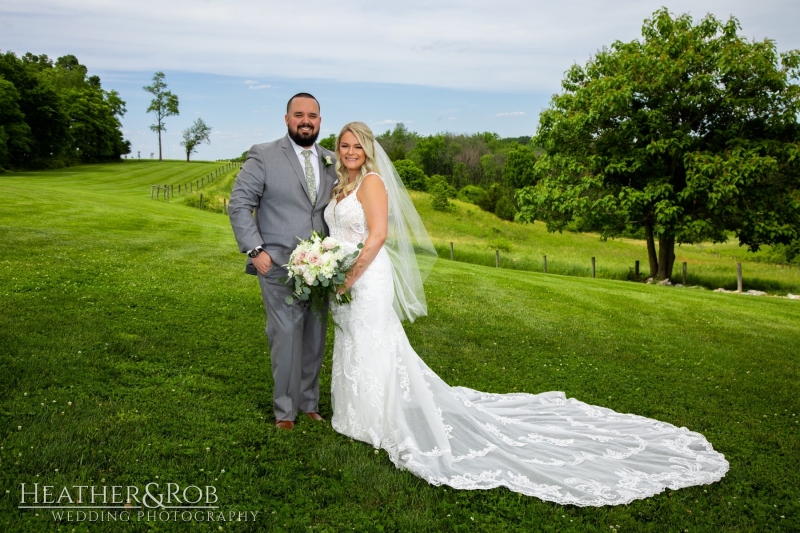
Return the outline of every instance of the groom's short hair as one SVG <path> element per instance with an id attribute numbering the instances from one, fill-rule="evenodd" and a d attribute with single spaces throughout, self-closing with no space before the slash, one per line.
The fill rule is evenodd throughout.
<path id="1" fill-rule="evenodd" d="M 297 98 L 309 98 L 315 100 L 315 101 L 320 109 L 320 105 L 318 101 L 314 96 L 309 93 L 301 92 L 302 93 L 298 93 L 291 97 L 287 103 L 287 107 L 286 111 L 288 114 L 290 106 L 293 100 Z"/>

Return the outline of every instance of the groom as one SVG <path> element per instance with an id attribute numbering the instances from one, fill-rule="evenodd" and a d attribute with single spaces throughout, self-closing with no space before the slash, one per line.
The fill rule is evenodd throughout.
<path id="1" fill-rule="evenodd" d="M 274 386 L 274 411 L 277 428 L 292 430 L 298 410 L 314 420 L 323 420 L 318 412 L 319 390 L 319 374 L 324 352 L 327 321 L 317 319 L 305 303 L 287 304 L 285 300 L 292 291 L 279 280 L 289 274 L 284 266 L 300 239 L 307 239 L 313 230 L 328 234 L 323 214 L 336 178 L 333 153 L 316 144 L 321 122 L 319 102 L 309 93 L 299 93 L 288 100 L 285 118 L 288 135 L 272 142 L 252 146 L 234 184 L 229 203 L 229 216 L 240 251 L 248 254 L 248 272 L 257 273 L 267 317 L 266 333 L 268 338 Z"/>

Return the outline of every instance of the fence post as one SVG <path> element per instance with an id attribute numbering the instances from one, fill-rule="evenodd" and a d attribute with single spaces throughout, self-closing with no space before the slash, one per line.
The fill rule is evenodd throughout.
<path id="1" fill-rule="evenodd" d="M 223 198 L 223 213 L 227 215 L 228 214 L 227 209 L 227 199 L 225 198 Z"/>
<path id="2" fill-rule="evenodd" d="M 641 261 L 637 260 L 635 262 L 635 279 L 637 279 L 638 280 L 640 276 L 640 262 Z"/>
<path id="3" fill-rule="evenodd" d="M 151 199 L 153 199 L 153 192 L 155 185 L 151 185 Z"/>
<path id="4" fill-rule="evenodd" d="M 547 273 L 547 256 L 545 255 L 543 255 L 543 272 L 546 273 Z"/>
<path id="5" fill-rule="evenodd" d="M 174 196 L 174 184 L 172 185 L 170 185 L 170 196 Z"/>
<path id="6" fill-rule="evenodd" d="M 737 290 L 739 293 L 743 292 L 743 283 L 742 270 L 742 266 L 741 262 L 737 262 Z"/>
<path id="7" fill-rule="evenodd" d="M 156 186 L 156 198 L 157 200 L 160 199 L 160 194 L 161 188 L 160 186 Z"/>
<path id="8" fill-rule="evenodd" d="M 495 260 L 496 258 L 496 268 L 499 268 L 499 249 L 496 249 Z"/>
<path id="9" fill-rule="evenodd" d="M 169 201 L 169 197 L 168 196 L 169 192 L 169 188 L 167 184 L 164 185 L 164 190 L 165 200 L 168 201 Z"/>
<path id="10" fill-rule="evenodd" d="M 199 209 L 202 210 L 203 196 L 202 192 L 201 194 L 200 192 L 199 203 Z"/>
<path id="11" fill-rule="evenodd" d="M 450 260 L 453 261 L 454 259 L 454 246 L 452 240 L 450 243 Z"/>
<path id="12" fill-rule="evenodd" d="M 682 284 L 686 286 L 687 270 L 687 262 L 683 262 L 682 267 Z"/>
<path id="13" fill-rule="evenodd" d="M 596 276 L 596 262 L 595 257 L 592 257 L 591 260 L 591 266 L 592 274 L 592 278 L 595 278 Z"/>

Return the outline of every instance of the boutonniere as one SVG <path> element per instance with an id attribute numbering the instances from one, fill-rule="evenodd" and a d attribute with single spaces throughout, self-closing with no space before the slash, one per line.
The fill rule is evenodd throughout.
<path id="1" fill-rule="evenodd" d="M 333 164 L 332 160 L 330 156 L 325 156 L 323 159 L 324 164 L 326 168 L 333 165 Z"/>

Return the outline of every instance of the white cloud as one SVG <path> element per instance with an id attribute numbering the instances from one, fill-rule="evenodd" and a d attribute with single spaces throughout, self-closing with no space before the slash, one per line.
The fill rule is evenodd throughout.
<path id="1" fill-rule="evenodd" d="M 420 85 L 483 90 L 556 91 L 563 74 L 574 62 L 583 63 L 598 49 L 617 40 L 629 41 L 639 36 L 642 21 L 663 4 L 663 0 L 572 1 L 546 5 L 522 0 L 477 1 L 432 3 L 425 0 L 412 0 L 396 5 L 344 0 L 333 11 L 323 0 L 308 0 L 304 6 L 301 26 L 287 21 L 298 20 L 296 4 L 241 0 L 213 2 L 147 0 L 108 2 L 93 0 L 32 0 L 6 4 L 0 7 L 5 51 L 46 53 L 53 58 L 70 52 L 95 70 L 175 70 L 247 77 L 250 88 L 270 88 L 253 80 L 269 76 Z M 673 0 L 669 7 L 675 13 L 690 11 L 697 20 L 710 11 L 725 20 L 732 12 L 739 18 L 745 35 L 756 39 L 773 38 L 781 51 L 800 47 L 800 36 L 793 21 L 800 19 L 800 3 L 793 0 L 765 0 L 756 4 L 742 0 Z M 359 50 L 357 63 L 341 50 Z M 342 27 L 360 30 L 342 32 Z"/>
<path id="2" fill-rule="evenodd" d="M 268 89 L 273 87 L 272 85 L 262 84 L 258 81 L 254 80 L 246 80 L 242 83 L 248 87 L 248 89 L 255 90 Z"/>
<path id="3" fill-rule="evenodd" d="M 494 116 L 500 117 L 517 116 L 522 116 L 526 115 L 526 113 L 522 111 L 515 111 L 511 112 L 504 112 L 498 113 Z"/>
<path id="4" fill-rule="evenodd" d="M 107 2 L 95 0 L 29 0 L 25 2 L 5 2 L 0 7 L 4 51 L 45 53 L 54 58 L 69 52 L 94 69 L 136 71 L 175 70 L 246 77 L 253 88 L 269 88 L 255 79 L 268 77 L 328 79 L 500 91 L 557 91 L 564 72 L 575 62 L 583 64 L 597 50 L 618 40 L 628 41 L 640 36 L 642 21 L 663 4 L 663 0 L 576 0 L 546 5 L 520 0 L 437 2 L 410 0 L 402 4 L 366 3 L 361 0 L 342 0 L 334 11 L 323 0 L 308 0 L 304 5 L 302 25 L 287 22 L 297 20 L 296 4 L 241 0 L 213 2 L 147 0 Z M 755 39 L 773 38 L 781 51 L 800 47 L 800 32 L 796 32 L 795 21 L 800 19 L 800 1 L 766 0 L 755 3 L 739 0 L 672 0 L 669 7 L 674 13 L 691 12 L 697 21 L 709 11 L 724 20 L 732 13 L 739 18 L 745 35 Z M 359 50 L 358 62 L 354 62 L 346 50 Z"/>

